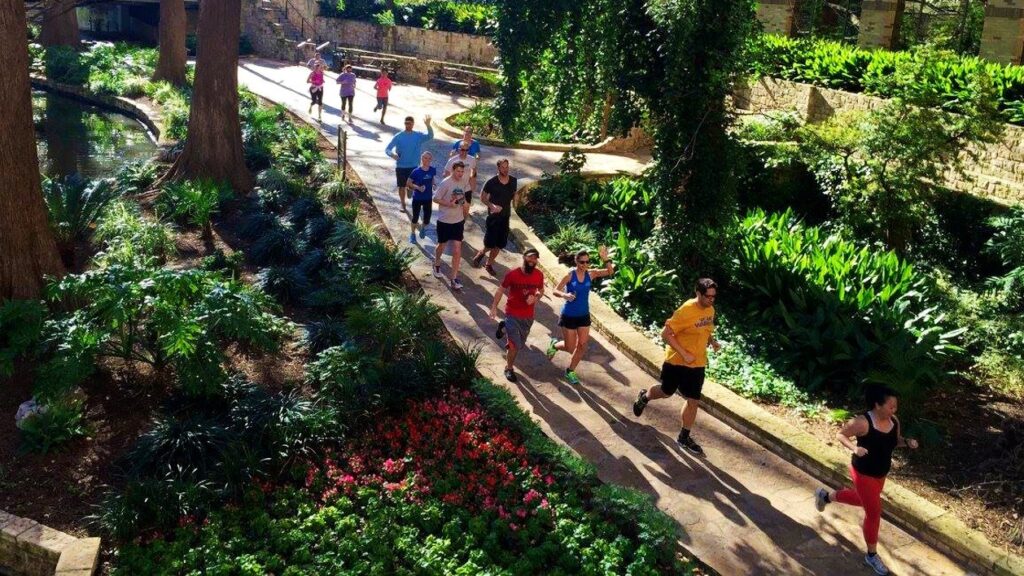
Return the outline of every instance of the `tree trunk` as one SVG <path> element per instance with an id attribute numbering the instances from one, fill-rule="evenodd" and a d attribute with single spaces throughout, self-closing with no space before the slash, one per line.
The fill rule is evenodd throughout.
<path id="1" fill-rule="evenodd" d="M 186 37 L 187 21 L 184 0 L 160 0 L 159 27 L 159 60 L 153 79 L 154 81 L 165 80 L 176 86 L 184 86 L 186 82 L 186 64 L 187 60 Z"/>
<path id="2" fill-rule="evenodd" d="M 184 149 L 162 181 L 205 178 L 230 184 L 235 191 L 243 193 L 252 189 L 252 177 L 245 164 L 240 125 L 237 72 L 240 31 L 241 0 L 204 1 L 200 5 L 196 73 L 187 136 Z"/>
<path id="3" fill-rule="evenodd" d="M 0 300 L 11 298 L 34 298 L 39 296 L 44 285 L 44 275 L 62 275 L 63 269 L 48 222 L 47 211 L 42 197 L 28 74 L 29 56 L 25 39 L 26 21 L 25 3 L 21 0 L 0 0 L 0 118 L 4 118 L 4 138 L 0 139 Z"/>
<path id="4" fill-rule="evenodd" d="M 58 46 L 69 46 L 77 49 L 80 45 L 80 40 L 76 8 L 77 0 L 50 0 L 44 9 L 39 41 L 43 47 Z"/>

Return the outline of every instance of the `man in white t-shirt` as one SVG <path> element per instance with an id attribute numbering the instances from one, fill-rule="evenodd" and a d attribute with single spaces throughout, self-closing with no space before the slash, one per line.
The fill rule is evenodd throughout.
<path id="1" fill-rule="evenodd" d="M 441 271 L 441 258 L 448 244 L 452 244 L 452 275 L 449 282 L 452 289 L 461 290 L 463 286 L 458 278 L 464 229 L 465 219 L 469 212 L 471 196 L 464 186 L 466 167 L 460 162 L 455 162 L 451 167 L 452 173 L 439 184 L 434 194 L 433 200 L 439 207 L 436 227 L 437 241 L 433 264 L 433 275 L 440 279 L 446 278 Z"/>
<path id="2" fill-rule="evenodd" d="M 457 163 L 462 163 L 465 168 L 461 183 L 468 199 L 471 199 L 477 183 L 477 172 L 476 170 L 478 158 L 469 154 L 469 144 L 463 141 L 460 144 L 457 154 L 451 157 L 446 164 L 444 169 L 443 176 L 448 177 L 454 173 L 453 166 Z"/>

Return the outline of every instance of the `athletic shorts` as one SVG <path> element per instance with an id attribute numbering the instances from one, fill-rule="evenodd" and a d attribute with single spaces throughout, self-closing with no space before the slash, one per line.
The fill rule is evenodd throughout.
<path id="1" fill-rule="evenodd" d="M 374 109 L 382 109 L 386 110 L 386 109 L 388 105 L 388 98 L 386 97 L 377 97 L 377 107 Z"/>
<path id="2" fill-rule="evenodd" d="M 507 246 L 510 228 L 510 221 L 506 219 L 500 219 L 487 222 L 483 242 L 485 249 L 492 249 L 494 248 L 503 249 Z"/>
<path id="3" fill-rule="evenodd" d="M 439 245 L 449 241 L 462 241 L 464 234 L 464 227 L 465 221 L 461 221 L 453 224 L 438 221 L 436 225 L 437 233 L 437 241 Z"/>
<path id="4" fill-rule="evenodd" d="M 681 396 L 691 399 L 699 400 L 705 378 L 705 367 L 694 368 L 666 363 L 663 363 L 661 374 L 661 384 L 662 390 L 668 397 L 678 391 Z"/>
<path id="5" fill-rule="evenodd" d="M 322 86 L 311 86 L 309 90 L 312 104 L 317 105 L 323 105 L 323 95 L 324 91 Z"/>
<path id="6" fill-rule="evenodd" d="M 575 330 L 584 327 L 591 327 L 591 317 L 589 314 L 582 316 L 569 316 L 562 314 L 557 325 L 568 330 Z"/>
<path id="7" fill-rule="evenodd" d="M 409 178 L 415 167 L 407 168 L 399 167 L 395 169 L 397 185 L 400 189 L 406 187 Z"/>
<path id="8" fill-rule="evenodd" d="M 423 212 L 423 220 L 422 224 L 425 226 L 429 225 L 432 212 L 432 206 L 433 202 L 432 199 L 418 200 L 413 198 L 412 203 L 412 215 L 411 222 L 416 223 L 419 219 L 420 213 Z"/>
<path id="9" fill-rule="evenodd" d="M 505 327 L 507 342 L 507 348 L 512 349 L 521 350 L 525 348 L 525 344 L 534 322 L 534 318 L 519 318 L 512 316 L 505 316 Z"/>

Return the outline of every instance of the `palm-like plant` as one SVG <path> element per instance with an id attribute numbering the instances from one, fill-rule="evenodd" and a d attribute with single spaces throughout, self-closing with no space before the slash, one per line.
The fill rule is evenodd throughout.
<path id="1" fill-rule="evenodd" d="M 89 181 L 76 174 L 57 180 L 48 179 L 43 182 L 43 195 L 48 209 L 50 223 L 55 235 L 62 260 L 66 266 L 74 266 L 74 243 L 79 240 L 85 240 L 107 205 L 120 194 L 108 180 Z"/>

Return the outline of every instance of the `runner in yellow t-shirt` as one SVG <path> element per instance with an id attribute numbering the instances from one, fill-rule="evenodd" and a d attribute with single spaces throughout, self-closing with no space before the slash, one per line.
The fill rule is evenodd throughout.
<path id="1" fill-rule="evenodd" d="M 677 391 L 686 399 L 681 415 L 682 428 L 677 439 L 682 447 L 697 455 L 703 455 L 703 450 L 690 436 L 690 431 L 695 421 L 704 381 L 708 344 L 718 351 L 721 346 L 712 334 L 714 327 L 714 304 L 717 293 L 717 284 L 709 278 L 702 278 L 697 281 L 695 298 L 684 302 L 666 322 L 662 334 L 666 344 L 666 354 L 661 373 L 661 384 L 640 391 L 633 405 L 633 413 L 639 418 L 649 401 L 670 397 Z"/>

